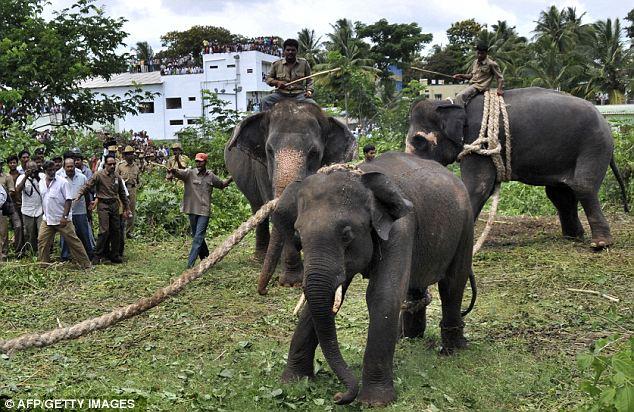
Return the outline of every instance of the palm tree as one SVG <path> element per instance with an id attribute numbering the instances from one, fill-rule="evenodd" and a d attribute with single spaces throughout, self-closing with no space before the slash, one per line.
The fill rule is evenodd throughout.
<path id="1" fill-rule="evenodd" d="M 526 63 L 522 69 L 522 73 L 531 79 L 529 85 L 570 92 L 575 88 L 584 72 L 584 66 L 572 60 L 562 58 L 557 42 L 552 39 L 547 37 L 537 40 L 532 46 L 532 58 Z"/>
<path id="2" fill-rule="evenodd" d="M 315 31 L 313 29 L 303 28 L 298 32 L 299 52 L 304 58 L 306 58 L 310 65 L 314 66 L 322 60 L 321 37 L 316 37 Z"/>
<path id="3" fill-rule="evenodd" d="M 131 48 L 136 52 L 136 56 L 138 60 L 143 61 L 147 64 L 149 64 L 148 62 L 154 58 L 154 52 L 152 48 L 147 41 L 142 42 L 137 42 L 135 47 Z"/>
<path id="4" fill-rule="evenodd" d="M 618 17 L 614 22 L 609 18 L 604 21 L 599 21 L 594 24 L 595 34 L 595 39 L 593 43 L 593 50 L 589 73 L 590 78 L 585 88 L 586 97 L 591 98 L 595 96 L 597 92 L 604 92 L 608 94 L 610 104 L 624 103 L 624 95 L 628 81 L 627 66 L 630 56 L 630 50 L 626 49 L 621 38 L 622 30 Z"/>

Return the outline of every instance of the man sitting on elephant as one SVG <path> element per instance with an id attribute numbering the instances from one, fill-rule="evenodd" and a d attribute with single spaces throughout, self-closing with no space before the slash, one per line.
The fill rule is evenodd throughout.
<path id="1" fill-rule="evenodd" d="M 479 43 L 476 47 L 476 54 L 477 58 L 468 74 L 454 74 L 452 77 L 457 80 L 469 80 L 469 86 L 456 96 L 456 103 L 467 105 L 472 98 L 479 93 L 487 91 L 489 89 L 494 77 L 496 78 L 498 87 L 496 92 L 499 96 L 503 95 L 504 78 L 498 64 L 493 60 L 487 57 L 488 53 L 488 48 L 485 44 Z"/>
<path id="2" fill-rule="evenodd" d="M 273 93 L 265 97 L 262 101 L 262 109 L 265 111 L 270 109 L 273 105 L 282 100 L 291 98 L 301 101 L 307 101 L 316 104 L 311 98 L 313 93 L 313 82 L 312 78 L 289 85 L 286 83 L 311 75 L 311 69 L 309 64 L 304 58 L 297 58 L 297 53 L 299 45 L 298 41 L 294 39 L 288 39 L 283 43 L 284 54 L 284 58 L 274 62 L 266 78 L 267 84 L 276 88 Z"/>

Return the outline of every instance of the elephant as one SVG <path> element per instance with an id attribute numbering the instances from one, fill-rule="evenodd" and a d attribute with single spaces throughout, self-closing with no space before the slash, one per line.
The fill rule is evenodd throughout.
<path id="1" fill-rule="evenodd" d="M 461 304 L 467 279 L 472 277 L 473 219 L 467 191 L 460 179 L 436 162 L 400 152 L 387 152 L 370 162 L 361 164 L 356 171 L 334 169 L 326 173 L 322 171 L 289 185 L 281 196 L 272 220 L 287 242 L 293 242 L 303 250 L 305 275 L 303 289 L 307 304 L 301 312 L 290 346 L 287 364 L 281 378 L 286 382 L 313 376 L 313 364 L 316 347 L 318 343 L 330 367 L 346 387 L 346 392 L 334 395 L 337 404 L 351 403 L 358 395 L 358 400 L 367 405 L 386 405 L 396 398 L 393 382 L 393 357 L 398 336 L 419 337 L 424 333 L 426 320 L 426 305 L 431 298 L 427 293 L 427 286 L 437 282 L 442 305 L 441 337 L 442 353 L 449 354 L 468 345 L 463 333 L 463 316 L 472 308 L 475 301 L 475 289 L 469 308 L 461 314 Z M 358 273 L 369 280 L 366 298 L 370 321 L 364 358 L 361 391 L 353 373 L 344 360 L 338 346 L 334 312 L 343 299 L 353 278 Z"/>
<path id="2" fill-rule="evenodd" d="M 504 98 L 509 116 L 511 139 L 511 180 L 537 186 L 545 186 L 546 194 L 557 210 L 564 238 L 583 239 L 584 231 L 577 213 L 577 206 L 580 201 L 586 215 L 592 232 L 592 247 L 599 250 L 611 245 L 613 241 L 608 223 L 602 212 L 598 197 L 598 192 L 609 164 L 613 171 L 621 188 L 625 210 L 628 211 L 624 185 L 613 157 L 614 144 L 609 125 L 592 104 L 580 98 L 546 89 L 532 87 L 505 91 Z M 482 120 L 484 98 L 480 93 L 466 107 L 446 101 L 420 101 L 415 103 L 410 111 L 409 128 L 406 140 L 406 152 L 447 165 L 456 161 L 465 144 L 473 143 L 477 138 Z M 475 220 L 492 192 L 496 181 L 496 171 L 491 157 L 471 153 L 460 160 L 461 177 L 467 187 Z M 500 142 L 503 149 L 506 137 L 500 125 Z M 501 156 L 506 159 L 504 148 Z"/>
<path id="3" fill-rule="evenodd" d="M 333 163 L 349 161 L 356 155 L 357 144 L 355 138 L 344 124 L 335 118 L 326 116 L 318 106 L 312 103 L 287 100 L 277 104 L 269 111 L 257 113 L 246 118 L 235 128 L 232 137 L 225 147 L 225 163 L 239 190 L 245 195 L 254 214 L 265 203 L 274 197 L 279 197 L 289 183 L 316 172 L 320 167 Z M 266 284 L 274 271 L 283 247 L 282 241 L 274 226 L 269 236 L 268 219 L 256 227 L 256 242 L 255 249 L 256 257 L 265 260 L 258 288 L 260 294 L 266 294 Z M 302 263 L 297 250 L 290 245 L 284 245 L 285 271 L 280 277 L 280 284 L 290 286 L 299 286 L 303 275 Z"/>

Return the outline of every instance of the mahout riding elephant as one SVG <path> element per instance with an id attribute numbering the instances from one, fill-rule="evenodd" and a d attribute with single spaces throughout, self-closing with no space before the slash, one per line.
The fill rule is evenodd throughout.
<path id="1" fill-rule="evenodd" d="M 557 209 L 564 237 L 582 239 L 584 231 L 577 213 L 577 206 L 579 201 L 586 214 L 592 233 L 592 246 L 596 249 L 602 249 L 613 243 L 608 224 L 602 212 L 598 197 L 598 192 L 609 164 L 621 187 L 625 210 L 628 210 L 623 182 L 613 157 L 614 144 L 609 124 L 591 103 L 579 98 L 554 91 L 540 88 L 524 88 L 506 91 L 504 96 L 509 117 L 511 138 L 511 180 L 519 181 L 530 185 L 545 186 L 547 196 Z M 474 142 L 478 136 L 482 119 L 484 99 L 481 93 L 469 102 L 466 108 L 447 101 L 422 101 L 415 103 L 410 114 L 410 123 L 406 143 L 406 151 L 427 159 L 433 159 L 445 165 L 455 162 L 464 145 Z M 493 191 L 496 179 L 496 170 L 490 157 L 471 153 L 461 159 L 460 166 L 462 178 L 468 190 L 475 220 Z M 503 148 L 506 137 L 500 125 L 500 141 Z M 502 149 L 502 157 L 506 159 L 506 152 Z"/>
<path id="2" fill-rule="evenodd" d="M 381 155 L 371 162 L 361 164 L 357 171 L 339 170 L 321 171 L 289 186 L 282 195 L 272 219 L 286 240 L 302 247 L 305 273 L 303 288 L 307 303 L 302 311 L 291 342 L 287 364 L 281 379 L 288 381 L 313 376 L 313 364 L 316 345 L 320 345 L 327 362 L 346 387 L 346 392 L 334 395 L 338 404 L 352 403 L 359 391 L 357 380 L 340 353 L 335 326 L 335 313 L 356 273 L 360 273 L 370 281 L 365 295 L 370 319 L 359 400 L 369 405 L 385 405 L 396 398 L 393 382 L 393 357 L 399 332 L 408 337 L 421 336 L 425 329 L 425 310 L 428 303 L 427 286 L 437 282 L 442 303 L 441 333 L 443 353 L 451 354 L 455 349 L 466 347 L 462 316 L 472 308 L 475 300 L 474 292 L 469 309 L 461 314 L 461 303 L 466 282 L 472 275 L 473 219 L 467 191 L 460 179 L 436 162 L 422 159 L 410 154 L 392 152 Z M 335 169 L 340 164 L 325 169 Z"/>
<path id="3" fill-rule="evenodd" d="M 316 172 L 321 167 L 328 164 L 349 161 L 356 155 L 357 144 L 355 138 L 344 124 L 332 117 L 325 115 L 317 105 L 310 103 L 303 103 L 287 100 L 277 104 L 269 111 L 257 113 L 246 118 L 235 128 L 232 139 L 225 146 L 225 163 L 237 186 L 247 199 L 254 213 L 266 202 L 280 195 L 288 184 Z M 282 242 L 274 227 L 269 237 L 268 219 L 256 228 L 256 257 L 262 259 L 266 256 L 263 273 L 269 274 L 273 272 L 282 251 Z M 303 273 L 301 260 L 297 251 L 292 245 L 285 245 L 284 249 L 285 263 L 285 271 L 280 277 L 280 284 L 284 285 L 297 286 L 301 284 Z M 266 284 L 257 288 L 261 294 L 266 293 Z"/>

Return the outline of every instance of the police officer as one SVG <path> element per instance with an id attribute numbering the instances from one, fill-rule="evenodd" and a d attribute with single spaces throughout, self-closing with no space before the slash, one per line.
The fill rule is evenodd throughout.
<path id="1" fill-rule="evenodd" d="M 117 165 L 116 172 L 123 180 L 128 191 L 129 207 L 131 216 L 125 219 L 125 236 L 130 239 L 134 223 L 137 192 L 138 187 L 140 183 L 140 176 L 141 172 L 139 167 L 135 162 L 135 149 L 131 146 L 126 146 L 123 151 L 124 160 Z"/>
<path id="2" fill-rule="evenodd" d="M 173 156 L 169 158 L 166 165 L 168 172 L 166 177 L 170 180 L 173 178 L 173 174 L 168 170 L 173 169 L 179 169 L 183 170 L 187 168 L 190 160 L 187 156 L 182 154 L 182 147 L 180 143 L 176 142 L 177 143 L 172 144 L 171 148 Z"/>

